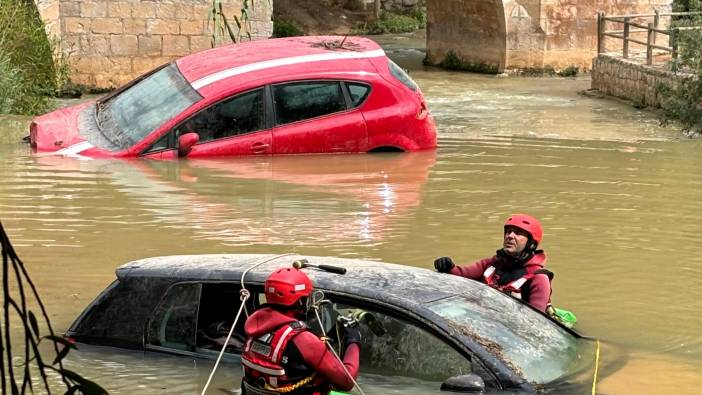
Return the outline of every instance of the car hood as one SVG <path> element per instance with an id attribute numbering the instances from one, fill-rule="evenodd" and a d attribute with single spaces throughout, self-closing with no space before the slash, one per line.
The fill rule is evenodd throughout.
<path id="1" fill-rule="evenodd" d="M 78 120 L 80 112 L 93 103 L 87 102 L 75 106 L 63 108 L 37 117 L 33 120 L 30 126 L 30 144 L 39 152 L 48 152 L 57 151 L 85 141 L 85 137 L 79 134 Z"/>

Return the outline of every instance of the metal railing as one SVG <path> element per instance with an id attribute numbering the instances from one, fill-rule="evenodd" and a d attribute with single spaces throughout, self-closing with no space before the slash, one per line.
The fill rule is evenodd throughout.
<path id="1" fill-rule="evenodd" d="M 597 17 L 598 39 L 597 46 L 598 54 L 606 52 L 605 39 L 609 37 L 622 40 L 622 58 L 630 58 L 630 42 L 641 45 L 646 47 L 646 64 L 651 65 L 653 61 L 653 50 L 656 49 L 665 53 L 670 53 L 672 58 L 676 59 L 678 55 L 678 32 L 682 30 L 702 29 L 702 26 L 678 27 L 670 26 L 670 22 L 665 28 L 661 28 L 661 18 L 668 17 L 680 17 L 698 15 L 702 15 L 702 12 L 675 12 L 663 13 L 656 11 L 652 14 L 638 14 L 606 16 L 604 12 L 599 12 Z M 622 30 L 606 30 L 606 22 L 623 25 Z M 657 45 L 657 39 L 659 35 L 668 35 L 667 45 Z M 643 20 L 650 20 L 652 17 L 653 21 L 645 24 L 638 21 Z M 645 32 L 646 40 L 644 41 L 638 38 Z"/>

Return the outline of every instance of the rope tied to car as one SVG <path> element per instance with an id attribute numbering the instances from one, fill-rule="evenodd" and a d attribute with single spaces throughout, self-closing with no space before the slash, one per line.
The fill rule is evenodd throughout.
<path id="1" fill-rule="evenodd" d="M 361 395 L 366 395 L 362 389 L 341 359 L 328 340 L 329 339 L 326 334 L 321 318 L 319 314 L 319 305 L 315 303 L 312 307 L 320 327 L 322 334 L 320 338 L 331 352 L 335 358 L 339 361 L 345 373 L 350 379 Z"/>
<path id="2" fill-rule="evenodd" d="M 280 254 L 272 257 L 268 257 L 260 261 L 256 262 L 243 271 L 241 278 L 241 290 L 239 291 L 240 297 L 240 304 L 238 312 L 220 351 L 214 366 L 204 387 L 201 393 L 201 395 L 205 394 L 216 371 L 237 324 L 243 310 L 248 318 L 248 312 L 245 307 L 246 303 L 245 302 L 250 298 L 251 294 L 245 287 L 244 281 L 246 274 L 260 265 L 264 264 L 287 255 L 292 255 L 292 253 L 287 253 L 285 254 Z"/>

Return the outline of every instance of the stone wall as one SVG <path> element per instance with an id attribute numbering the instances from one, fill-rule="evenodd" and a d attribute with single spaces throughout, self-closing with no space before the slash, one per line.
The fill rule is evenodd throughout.
<path id="1" fill-rule="evenodd" d="M 656 87 L 661 84 L 674 88 L 690 76 L 683 74 L 675 74 L 660 67 L 649 66 L 613 55 L 607 54 L 601 54 L 592 60 L 591 87 L 604 94 L 628 100 L 638 105 L 643 105 L 653 107 L 660 107 L 661 98 Z"/>
<path id="2" fill-rule="evenodd" d="M 161 1 L 115 0 L 36 0 L 42 17 L 47 22 L 47 30 L 60 39 L 61 51 L 67 55 L 72 68 L 72 82 L 96 88 L 112 88 L 117 87 L 158 66 L 179 57 L 211 47 L 212 22 L 208 23 L 208 12 L 213 2 L 206 0 L 165 0 Z M 272 1 L 249 1 L 250 32 L 253 39 L 270 37 L 272 30 Z M 239 17 L 243 0 L 221 0 L 224 12 L 235 29 L 234 16 Z"/>

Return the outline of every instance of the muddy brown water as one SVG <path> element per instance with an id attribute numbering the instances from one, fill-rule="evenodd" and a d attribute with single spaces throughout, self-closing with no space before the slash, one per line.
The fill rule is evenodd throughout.
<path id="1" fill-rule="evenodd" d="M 620 371 L 599 381 L 598 394 L 698 394 L 702 385 L 702 256 L 699 251 L 702 228 L 702 141 L 683 139 L 675 129 L 659 127 L 655 115 L 615 101 L 581 97 L 575 92 L 588 88 L 589 79 L 507 78 L 445 72 L 420 67 L 421 53 L 399 37 L 385 43 L 391 55 L 410 71 L 423 90 L 439 126 L 439 149 L 434 152 L 393 155 L 362 155 L 241 158 L 177 162 L 84 160 L 33 156 L 24 144 L 0 145 L 0 218 L 39 288 L 56 328 L 62 331 L 114 277 L 114 267 L 131 260 L 154 255 L 213 253 L 296 253 L 373 259 L 429 268 L 435 256 L 449 255 L 461 263 L 491 255 L 500 246 L 502 221 L 512 212 L 528 212 L 542 219 L 545 231 L 543 246 L 549 256 L 549 266 L 555 273 L 553 301 L 577 313 L 580 332 L 622 345 L 629 359 Z M 200 393 L 213 361 L 86 347 L 71 357 L 69 365 L 104 385 L 113 393 Z M 240 368 L 229 364 L 218 373 L 212 394 L 235 390 Z M 364 382 L 375 393 L 428 393 L 419 383 L 399 379 L 393 388 L 375 388 L 371 377 Z M 0 122 L 2 133 L 19 125 L 15 119 Z"/>

